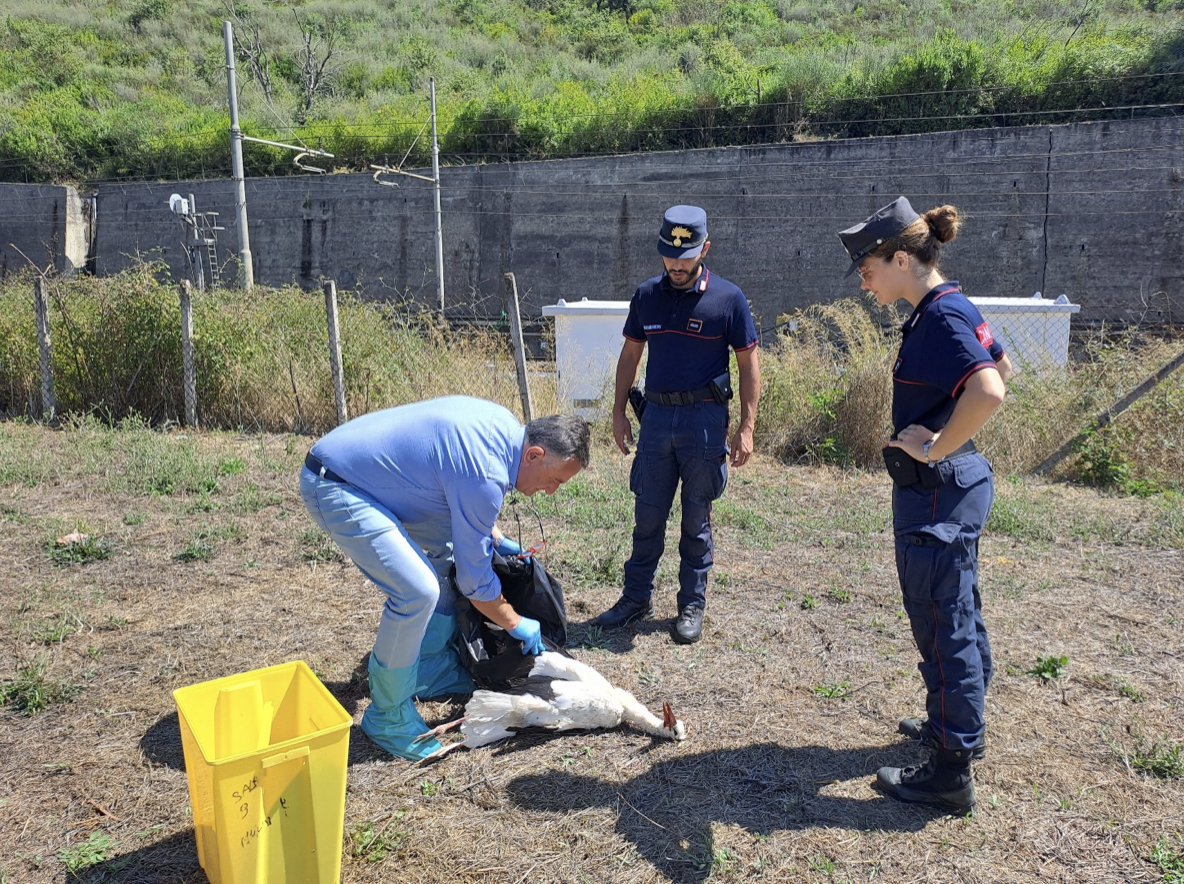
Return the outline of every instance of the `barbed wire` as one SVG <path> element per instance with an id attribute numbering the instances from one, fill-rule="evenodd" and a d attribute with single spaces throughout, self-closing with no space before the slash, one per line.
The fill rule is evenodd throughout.
<path id="1" fill-rule="evenodd" d="M 939 89 L 924 91 L 892 93 L 867 93 L 851 96 L 827 96 L 821 100 L 817 97 L 771 102 L 754 102 L 723 105 L 704 109 L 711 111 L 734 111 L 799 107 L 805 107 L 822 100 L 828 103 L 885 102 L 902 99 L 938 96 L 945 98 L 958 95 L 1003 92 L 1016 88 L 1010 84 L 997 84 L 963 89 Z M 1184 71 L 1167 71 L 1155 73 L 1083 78 L 1050 82 L 1043 85 L 1045 89 L 1127 81 L 1165 79 L 1184 77 Z M 632 118 L 637 114 L 615 111 L 589 111 L 591 112 L 564 114 L 569 119 L 580 119 L 613 121 Z M 411 120 L 396 120 L 377 125 L 357 125 L 346 128 L 350 132 L 369 128 L 386 131 L 395 128 L 413 129 L 418 124 Z M 470 125 L 516 123 L 519 118 L 500 116 L 464 118 L 465 123 Z M 689 107 L 657 108 L 644 112 L 656 116 L 665 115 L 673 117 L 705 110 Z M 301 129 L 307 132 L 309 125 L 294 125 L 273 127 L 271 131 L 281 132 Z M 1057 113 L 1065 111 L 1057 109 L 1046 109 L 1030 113 Z M 224 130 L 200 130 L 195 136 Z M 336 123 L 327 124 L 334 131 L 340 131 Z"/>
<path id="2" fill-rule="evenodd" d="M 1041 116 L 1130 113 L 1135 111 L 1184 109 L 1184 102 L 1155 103 L 1005 111 L 979 111 L 974 113 L 871 117 L 859 119 L 803 120 L 810 128 L 852 127 L 889 123 L 929 123 Z M 806 106 L 809 100 L 755 104 L 736 104 L 707 109 L 681 108 L 662 109 L 650 112 L 650 116 L 666 115 L 685 120 L 680 125 L 628 128 L 626 134 L 635 139 L 711 128 L 723 132 L 786 129 L 793 121 L 747 122 L 725 123 L 703 127 L 685 119 L 703 113 L 724 115 L 747 111 Z M 411 129 L 423 121 L 387 121 L 380 127 L 370 124 L 359 124 L 343 127 L 336 123 L 319 134 L 316 126 L 265 126 L 260 128 L 271 133 L 301 131 L 303 137 L 339 136 L 342 132 L 352 140 L 389 140 L 400 127 Z M 871 102 L 885 103 L 908 99 L 999 91 L 1011 88 L 1003 84 L 974 89 L 909 92 L 827 98 L 828 103 Z M 1160 79 L 1184 76 L 1184 70 L 1158 73 L 1087 78 L 1054 82 L 1045 88 L 1128 81 Z M 157 150 L 179 147 L 228 131 L 219 127 L 186 134 L 175 133 L 168 140 L 148 141 L 148 147 Z M 445 132 L 445 140 L 502 139 L 515 133 L 455 131 Z M 592 112 L 585 114 L 569 114 L 566 119 L 602 120 L 606 122 L 633 116 L 618 112 Z M 485 117 L 462 121 L 465 127 L 488 126 L 492 124 L 518 124 L 518 119 L 502 117 Z M 109 149 L 74 150 L 71 156 L 91 159 L 108 157 Z M 490 151 L 461 152 L 447 149 L 446 154 L 454 157 L 476 159 L 489 156 Z M 588 132 L 570 128 L 546 134 L 550 140 Z M 585 151 L 565 154 L 573 157 L 604 156 L 614 151 Z M 0 159 L 0 168 L 27 163 L 25 158 Z M 127 176 L 119 180 L 140 180 L 145 176 Z M 269 101 L 268 108 L 278 115 Z M 368 130 L 379 134 L 366 135 Z"/>

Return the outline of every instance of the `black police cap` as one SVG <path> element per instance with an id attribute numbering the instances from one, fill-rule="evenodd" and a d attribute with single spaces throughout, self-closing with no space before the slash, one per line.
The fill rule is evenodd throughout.
<path id="1" fill-rule="evenodd" d="M 856 270 L 863 259 L 881 245 L 899 234 L 920 218 L 906 198 L 902 196 L 883 207 L 862 222 L 840 232 L 839 236 L 852 262 L 845 275 L 848 276 Z"/>

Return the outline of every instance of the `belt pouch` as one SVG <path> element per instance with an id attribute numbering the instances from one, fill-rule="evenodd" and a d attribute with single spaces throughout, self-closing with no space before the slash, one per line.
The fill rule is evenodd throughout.
<path id="1" fill-rule="evenodd" d="M 916 484 L 921 481 L 919 463 L 901 449 L 891 446 L 886 446 L 882 450 L 887 471 L 895 484 L 902 487 L 906 487 Z"/>
<path id="2" fill-rule="evenodd" d="M 945 478 L 939 465 L 936 463 L 932 465 L 917 464 L 917 469 L 921 486 L 927 489 L 932 489 L 945 484 Z"/>
<path id="3" fill-rule="evenodd" d="M 720 404 L 725 404 L 733 398 L 733 391 L 730 382 L 730 373 L 726 372 L 710 381 L 708 386 L 715 401 Z"/>

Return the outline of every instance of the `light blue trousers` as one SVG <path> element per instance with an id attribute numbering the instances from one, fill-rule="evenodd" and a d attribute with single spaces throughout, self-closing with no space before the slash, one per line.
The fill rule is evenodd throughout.
<path id="1" fill-rule="evenodd" d="M 372 654 L 381 666 L 388 668 L 408 667 L 416 662 L 429 620 L 434 612 L 452 614 L 455 595 L 448 578 L 452 562 L 451 523 L 447 520 L 404 526 L 393 513 L 365 491 L 352 486 L 323 479 L 306 468 L 300 474 L 301 497 L 311 516 L 368 578 L 387 594 Z"/>

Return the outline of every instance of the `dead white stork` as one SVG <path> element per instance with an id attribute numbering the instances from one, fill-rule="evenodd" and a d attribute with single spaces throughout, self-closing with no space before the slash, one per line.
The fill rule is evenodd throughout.
<path id="1" fill-rule="evenodd" d="M 504 691 L 476 690 L 467 704 L 462 718 L 439 726 L 418 738 L 438 737 L 459 725 L 465 740 L 443 746 L 423 760 L 434 760 L 459 747 L 476 748 L 511 736 L 517 729 L 533 727 L 560 730 L 613 728 L 625 723 L 656 736 L 679 741 L 686 740 L 686 725 L 675 717 L 669 703 L 663 703 L 663 718 L 658 718 L 628 691 L 615 687 L 594 669 L 564 653 L 547 650 L 537 656 L 525 682 Z"/>

